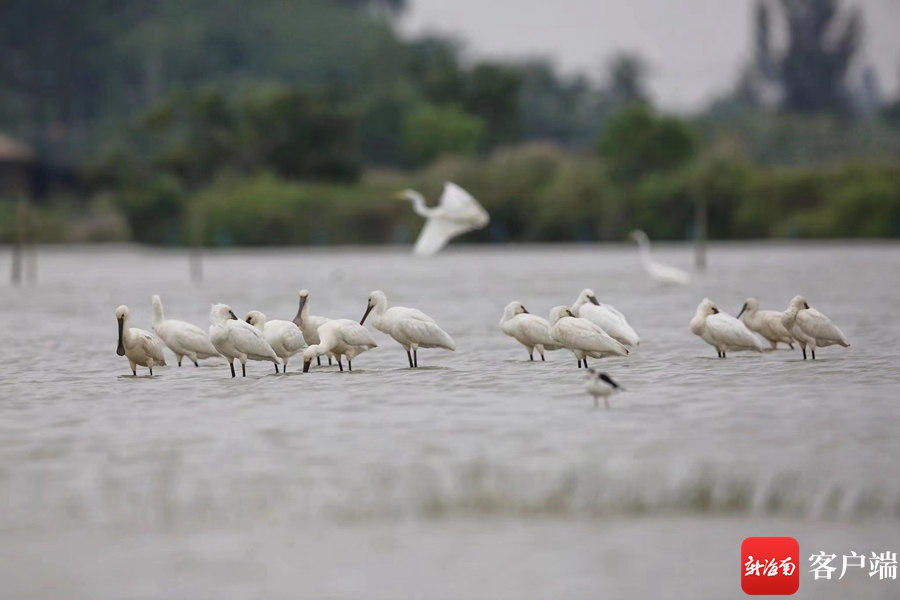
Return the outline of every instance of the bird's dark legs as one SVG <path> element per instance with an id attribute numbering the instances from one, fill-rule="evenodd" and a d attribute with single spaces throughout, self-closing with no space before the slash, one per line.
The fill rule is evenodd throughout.
<path id="1" fill-rule="evenodd" d="M 180 367 L 182 366 L 182 359 L 180 356 L 177 361 L 177 366 Z"/>
<path id="2" fill-rule="evenodd" d="M 246 373 L 245 364 L 244 362 L 241 363 L 242 369 L 242 376 L 245 377 L 246 377 Z"/>
<path id="3" fill-rule="evenodd" d="M 152 367 L 153 366 L 149 367 L 150 376 L 152 377 L 153 375 Z"/>
<path id="4" fill-rule="evenodd" d="M 409 366 L 410 368 L 414 368 L 414 365 L 412 355 L 410 351 L 408 349 L 407 351 Z"/>
<path id="5" fill-rule="evenodd" d="M 588 368 L 588 364 L 585 355 L 585 359 L 584 357 L 583 362 L 584 368 Z"/>
<path id="6" fill-rule="evenodd" d="M 279 372 L 278 364 L 277 363 L 273 363 L 275 367 L 275 371 L 277 375 Z"/>
<path id="7" fill-rule="evenodd" d="M 582 368 L 582 363 L 581 359 L 578 359 L 578 367 L 579 369 Z"/>
<path id="8" fill-rule="evenodd" d="M 541 361 L 545 361 L 545 358 L 543 353 L 541 353 Z"/>
<path id="9" fill-rule="evenodd" d="M 790 349 L 793 350 L 794 348 L 792 343 L 788 343 Z"/>
<path id="10" fill-rule="evenodd" d="M 341 372 L 343 371 L 343 367 L 342 364 L 340 356 L 339 358 L 338 356 L 337 361 L 338 365 Z"/>
<path id="11" fill-rule="evenodd" d="M 805 347 L 803 348 L 802 349 L 803 359 L 806 360 L 807 360 L 807 356 Z"/>
<path id="12" fill-rule="evenodd" d="M 136 376 L 136 369 L 132 369 L 133 375 Z"/>
<path id="13" fill-rule="evenodd" d="M 330 355 L 328 358 L 328 363 L 330 367 L 332 364 L 332 359 Z"/>
<path id="14" fill-rule="evenodd" d="M 317 362 L 317 366 L 321 366 L 321 357 L 319 356 L 316 357 Z"/>
<path id="15" fill-rule="evenodd" d="M 352 371 L 352 364 L 350 359 L 348 357 L 348 371 Z"/>
<path id="16" fill-rule="evenodd" d="M 413 351 L 414 359 L 414 367 L 416 368 L 418 367 L 417 358 L 417 349 Z"/>
<path id="17" fill-rule="evenodd" d="M 236 377 L 235 371 L 233 363 L 233 359 L 230 361 L 229 362 L 231 370 L 231 374 L 233 378 Z"/>
<path id="18" fill-rule="evenodd" d="M 198 368 L 199 367 L 199 363 L 195 360 L 193 360 L 194 365 Z"/>
<path id="19" fill-rule="evenodd" d="M 815 350 L 813 349 L 811 349 L 811 355 L 813 360 L 817 359 L 816 358 L 815 354 Z"/>

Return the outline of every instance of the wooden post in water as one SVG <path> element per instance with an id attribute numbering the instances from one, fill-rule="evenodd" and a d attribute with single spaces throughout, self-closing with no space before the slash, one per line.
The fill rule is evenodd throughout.
<path id="1" fill-rule="evenodd" d="M 706 266 L 706 244 L 708 221 L 708 205 L 706 195 L 702 192 L 697 194 L 695 205 L 695 268 L 699 271 L 705 270 Z"/>
<path id="2" fill-rule="evenodd" d="M 203 236 L 205 228 L 205 215 L 195 199 L 190 208 L 191 242 L 191 249 L 189 252 L 189 261 L 190 279 L 195 284 L 200 284 L 203 278 L 202 259 L 202 248 Z"/>

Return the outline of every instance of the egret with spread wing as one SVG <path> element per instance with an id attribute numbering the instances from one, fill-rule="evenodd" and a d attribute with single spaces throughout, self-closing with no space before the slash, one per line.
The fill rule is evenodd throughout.
<path id="1" fill-rule="evenodd" d="M 447 181 L 437 207 L 428 207 L 423 196 L 414 190 L 409 189 L 400 193 L 398 197 L 411 201 L 415 212 L 427 220 L 415 244 L 414 253 L 419 256 L 431 256 L 437 253 L 454 237 L 486 226 L 490 220 L 489 215 L 476 199 L 459 186 Z"/>

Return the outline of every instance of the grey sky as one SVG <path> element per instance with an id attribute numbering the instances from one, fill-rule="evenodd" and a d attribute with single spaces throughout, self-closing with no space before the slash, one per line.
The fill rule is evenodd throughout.
<path id="1" fill-rule="evenodd" d="M 610 55 L 619 50 L 639 51 L 654 67 L 652 82 L 655 98 L 665 107 L 682 110 L 699 108 L 713 95 L 729 88 L 733 83 L 739 68 L 751 54 L 753 0 L 410 0 L 411 9 L 400 25 L 410 35 L 432 30 L 452 35 L 464 41 L 473 57 L 507 57 L 540 56 L 550 57 L 566 71 L 581 70 L 597 76 Z M 861 57 L 877 68 L 884 96 L 896 97 L 900 67 L 900 0 L 845 0 L 845 4 L 863 6 L 867 38 Z"/>

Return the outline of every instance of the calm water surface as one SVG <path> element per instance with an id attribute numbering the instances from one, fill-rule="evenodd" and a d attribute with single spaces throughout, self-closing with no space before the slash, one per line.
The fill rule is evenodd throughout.
<path id="1" fill-rule="evenodd" d="M 205 257 L 205 283 L 190 285 L 185 255 L 130 248 L 41 250 L 38 283 L 22 289 L 2 288 L 0 426 L 0 596 L 11 598 L 454 598 L 739 597 L 739 541 L 750 535 L 794 535 L 803 552 L 900 551 L 900 356 L 897 308 L 900 246 L 836 245 L 713 245 L 708 271 L 685 288 L 659 289 L 640 270 L 634 248 L 624 246 L 457 248 L 432 260 L 416 260 L 403 249 L 220 252 Z M 224 361 L 159 369 L 156 378 L 131 377 L 126 360 L 116 355 L 115 307 L 129 305 L 134 326 L 150 329 L 150 295 L 161 294 L 168 316 L 207 327 L 209 303 L 227 302 L 240 317 L 255 308 L 272 318 L 292 319 L 300 288 L 309 288 L 312 314 L 360 319 L 370 291 L 382 289 L 392 304 L 416 307 L 434 317 L 457 342 L 457 352 L 419 351 L 420 369 L 410 371 L 402 348 L 377 331 L 378 348 L 355 359 L 352 374 L 324 367 L 302 375 L 298 358 L 288 374 L 276 376 L 268 363 L 249 363 L 247 379 L 232 379 Z M 592 408 L 571 352 L 549 352 L 547 363 L 529 363 L 524 349 L 497 329 L 502 310 L 514 298 L 543 316 L 555 305 L 572 303 L 585 286 L 626 314 L 644 341 L 628 358 L 595 361 L 627 388 L 609 410 Z M 784 309 L 797 292 L 833 319 L 852 341 L 852 348 L 824 348 L 815 363 L 787 350 L 717 359 L 715 352 L 687 329 L 697 303 L 707 295 L 733 315 L 751 294 L 766 308 Z M 813 581 L 804 556 L 800 598 L 897 598 L 900 581 L 876 581 L 861 571 L 834 582 Z M 689 247 L 657 247 L 657 255 L 673 265 L 690 265 Z"/>

